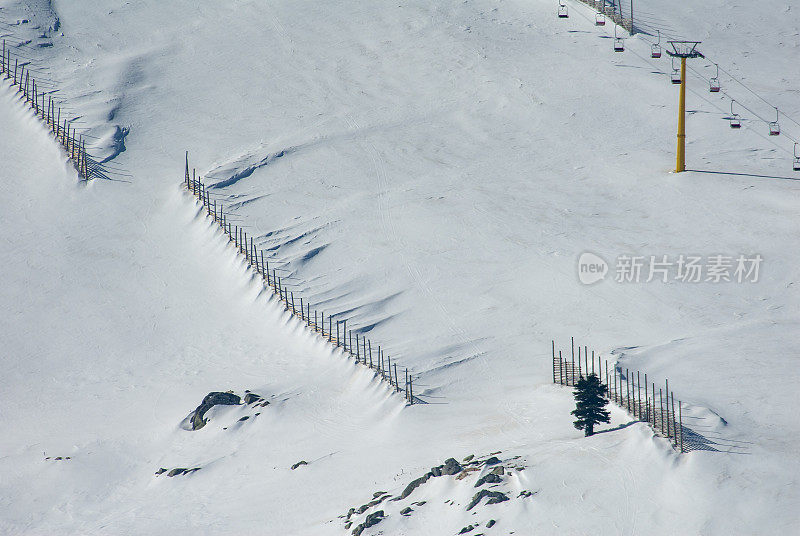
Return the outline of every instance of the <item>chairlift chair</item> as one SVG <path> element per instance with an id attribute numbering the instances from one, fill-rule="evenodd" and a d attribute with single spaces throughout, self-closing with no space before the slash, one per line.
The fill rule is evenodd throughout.
<path id="1" fill-rule="evenodd" d="M 780 126 L 778 122 L 779 116 L 779 112 L 777 108 L 775 108 L 776 114 L 776 120 L 769 123 L 769 136 L 775 136 L 780 135 Z"/>
<path id="2" fill-rule="evenodd" d="M 615 24 L 614 31 L 615 29 L 614 47 L 614 51 L 617 52 L 623 52 L 624 50 L 624 43 L 623 39 L 617 36 L 617 27 Z"/>
<path id="3" fill-rule="evenodd" d="M 569 17 L 567 7 L 563 2 L 562 0 L 559 0 L 558 15 L 559 18 L 567 18 Z"/>
<path id="4" fill-rule="evenodd" d="M 715 64 L 717 71 L 716 76 L 711 78 L 709 84 L 709 92 L 715 93 L 720 91 L 719 74 L 719 69 L 718 64 Z"/>
<path id="5" fill-rule="evenodd" d="M 605 15 L 602 13 L 597 13 L 596 15 L 595 22 L 596 26 L 604 26 L 605 24 Z"/>
<path id="6" fill-rule="evenodd" d="M 731 100 L 731 114 L 729 118 L 729 124 L 730 128 L 735 129 L 741 129 L 741 122 L 739 114 L 733 113 L 733 106 L 735 101 Z"/>
<path id="7" fill-rule="evenodd" d="M 800 172 L 800 153 L 799 149 L 800 147 L 798 143 L 794 143 L 793 157 L 794 155 L 793 164 L 793 170 L 799 172 Z"/>
<path id="8" fill-rule="evenodd" d="M 651 58 L 660 58 L 662 54 L 662 51 L 660 45 L 660 30 L 658 30 L 658 41 L 657 43 L 652 45 L 651 48 Z"/>
<path id="9" fill-rule="evenodd" d="M 681 75 L 680 70 L 676 67 L 675 66 L 674 57 L 672 60 L 672 64 L 671 83 L 674 84 L 681 84 Z"/>

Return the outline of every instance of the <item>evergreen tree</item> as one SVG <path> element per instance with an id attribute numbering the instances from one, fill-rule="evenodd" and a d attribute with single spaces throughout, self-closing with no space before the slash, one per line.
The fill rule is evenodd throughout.
<path id="1" fill-rule="evenodd" d="M 606 388 L 594 372 L 582 378 L 577 382 L 576 389 L 573 393 L 576 401 L 576 409 L 571 412 L 577 419 L 574 423 L 575 427 L 580 430 L 584 430 L 587 437 L 593 435 L 595 424 L 602 423 L 609 423 L 610 419 L 609 412 L 604 409 L 608 402 L 606 395 Z"/>

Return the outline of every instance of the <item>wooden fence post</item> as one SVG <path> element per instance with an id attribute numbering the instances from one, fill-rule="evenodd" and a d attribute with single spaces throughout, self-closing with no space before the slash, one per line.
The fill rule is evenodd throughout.
<path id="1" fill-rule="evenodd" d="M 637 411 L 638 409 L 639 418 L 641 419 L 642 414 L 641 401 L 641 383 L 640 372 L 636 370 L 637 392 L 637 397 L 638 403 Z"/>
<path id="2" fill-rule="evenodd" d="M 574 346 L 573 348 L 573 352 L 571 366 L 571 381 L 570 385 L 573 386 L 575 385 L 575 369 L 574 350 Z"/>
<path id="3" fill-rule="evenodd" d="M 343 343 L 342 345 L 344 349 L 344 352 L 347 352 L 347 335 L 346 322 L 346 318 L 343 322 L 342 334 L 343 336 Z M 337 332 L 337 340 L 338 338 L 338 330 Z"/>
<path id="4" fill-rule="evenodd" d="M 660 411 L 660 419 L 661 423 L 659 428 L 662 435 L 664 434 L 664 424 L 665 420 L 664 418 L 663 399 L 663 395 L 662 390 L 663 389 L 659 388 Z"/>
<path id="5" fill-rule="evenodd" d="M 585 373 L 588 377 L 589 372 L 588 361 L 588 347 L 586 344 L 584 347 L 584 355 L 585 369 Z"/>
<path id="6" fill-rule="evenodd" d="M 670 421 L 669 400 L 670 393 L 668 385 L 668 378 L 664 381 L 666 382 L 665 387 L 664 393 L 666 394 L 667 400 L 666 408 L 667 418 L 666 424 L 667 426 L 667 438 L 671 438 L 669 422 Z"/>
<path id="7" fill-rule="evenodd" d="M 678 444 L 678 437 L 676 427 L 675 412 L 674 397 L 674 393 L 670 392 L 671 403 L 672 413 L 672 420 L 673 436 L 674 442 L 677 447 Z"/>
<path id="8" fill-rule="evenodd" d="M 679 414 L 680 436 L 680 452 L 684 454 L 683 439 L 683 432 L 684 430 L 682 426 L 682 405 L 680 399 L 679 402 Z"/>
<path id="9" fill-rule="evenodd" d="M 368 341 L 369 345 L 369 367 L 372 368 L 373 368 L 373 362 L 371 348 L 371 341 Z"/>
<path id="10" fill-rule="evenodd" d="M 400 390 L 399 385 L 397 371 L 397 365 L 395 362 L 394 367 L 395 387 L 395 388 L 398 392 Z"/>

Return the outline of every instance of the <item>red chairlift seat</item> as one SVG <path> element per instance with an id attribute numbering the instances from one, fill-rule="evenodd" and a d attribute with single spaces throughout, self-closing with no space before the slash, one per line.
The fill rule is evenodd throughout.
<path id="1" fill-rule="evenodd" d="M 781 129 L 780 131 L 780 126 L 778 122 L 779 116 L 779 112 L 777 108 L 775 108 L 776 112 L 776 120 L 769 123 L 769 136 L 775 136 L 780 135 Z"/>
<path id="2" fill-rule="evenodd" d="M 659 45 L 655 44 L 651 46 L 651 58 L 660 58 L 662 54 L 661 48 Z"/>
<path id="3" fill-rule="evenodd" d="M 605 24 L 605 15 L 599 12 L 596 16 L 595 22 L 596 26 L 604 26 Z"/>
<path id="4" fill-rule="evenodd" d="M 614 51 L 617 52 L 623 52 L 624 50 L 624 42 L 622 38 L 615 38 L 614 43 Z"/>
<path id="5" fill-rule="evenodd" d="M 794 156 L 793 163 L 793 170 L 796 171 L 800 171 L 800 154 L 798 151 L 798 143 L 794 143 L 793 156 Z"/>
<path id="6" fill-rule="evenodd" d="M 709 84 L 709 92 L 715 93 L 720 91 L 719 74 L 719 68 L 718 64 L 714 64 L 716 68 L 716 75 L 710 79 Z"/>
<path id="7" fill-rule="evenodd" d="M 569 18 L 567 7 L 566 5 L 560 4 L 559 6 L 558 13 L 558 17 L 561 18 Z"/>
<path id="8" fill-rule="evenodd" d="M 660 58 L 662 54 L 662 50 L 660 46 L 660 30 L 657 30 L 658 34 L 658 41 L 657 43 L 652 45 L 651 48 L 651 58 Z"/>
<path id="9" fill-rule="evenodd" d="M 731 114 L 729 118 L 729 122 L 730 128 L 735 129 L 741 129 L 741 122 L 739 114 L 734 113 L 734 106 L 735 100 L 731 100 Z"/>
<path id="10" fill-rule="evenodd" d="M 672 84 L 681 84 L 681 78 L 680 71 L 677 69 L 673 69 L 671 76 L 671 80 Z"/>

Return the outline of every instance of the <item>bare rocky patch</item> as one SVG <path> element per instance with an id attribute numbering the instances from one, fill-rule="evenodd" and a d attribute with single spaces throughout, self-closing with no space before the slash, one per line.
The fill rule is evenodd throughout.
<path id="1" fill-rule="evenodd" d="M 499 504 L 511 501 L 530 500 L 535 494 L 531 491 L 522 489 L 517 475 L 526 468 L 519 456 L 504 460 L 498 457 L 500 451 L 484 456 L 467 456 L 461 462 L 449 457 L 443 464 L 433 467 L 426 473 L 412 480 L 398 490 L 393 498 L 390 492 L 383 491 L 375 492 L 372 499 L 357 507 L 350 508 L 347 513 L 338 517 L 343 520 L 343 528 L 354 536 L 364 536 L 383 533 L 388 529 L 379 525 L 383 521 L 394 516 L 396 520 L 411 518 L 421 512 L 427 515 L 437 515 L 434 509 L 459 508 L 468 522 L 459 530 L 455 530 L 453 534 L 489 534 L 498 521 L 497 515 L 487 516 Z M 455 488 L 451 497 L 431 497 L 441 486 L 430 487 L 430 483 L 439 479 L 448 479 Z"/>

